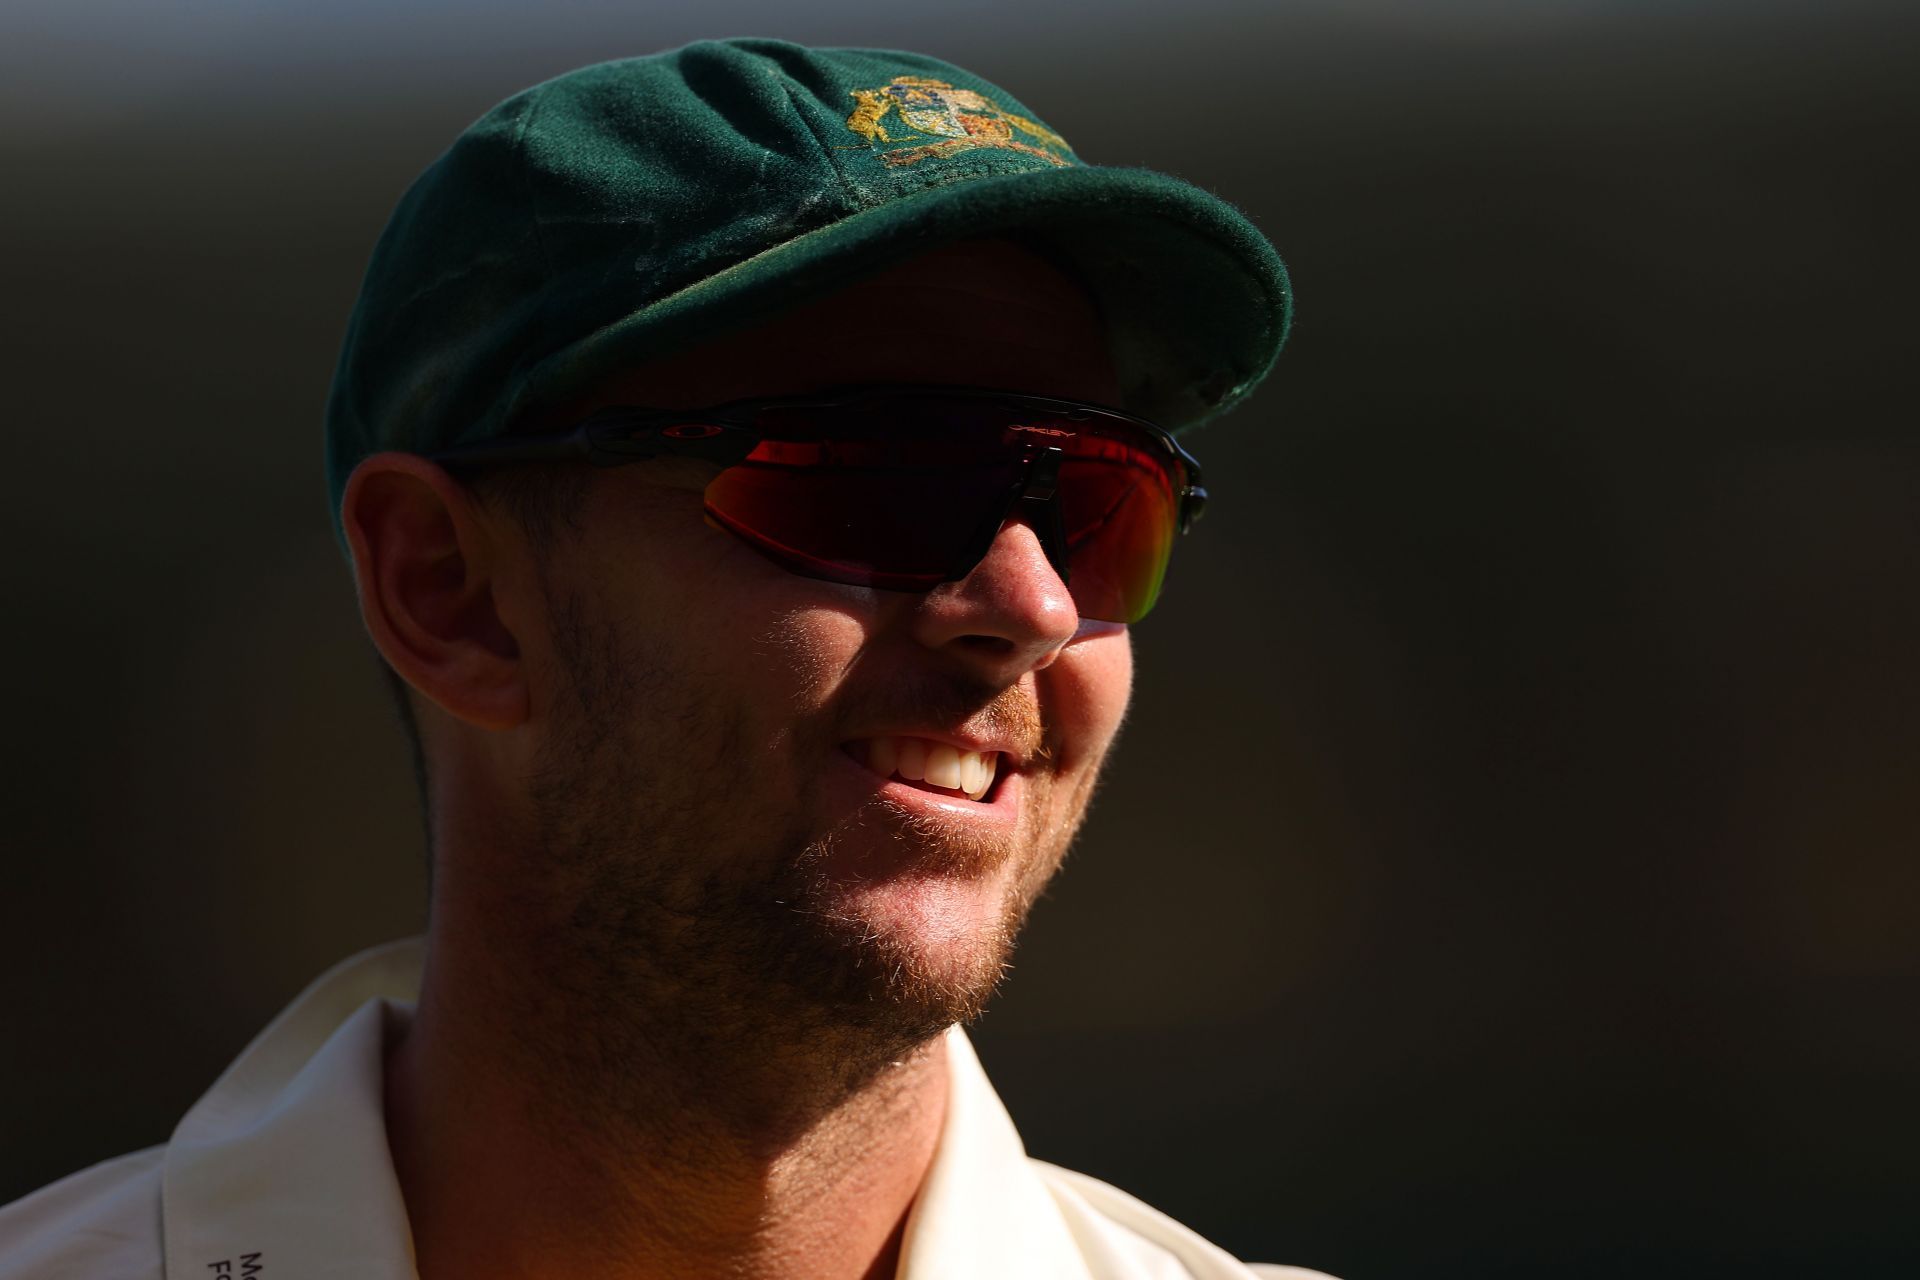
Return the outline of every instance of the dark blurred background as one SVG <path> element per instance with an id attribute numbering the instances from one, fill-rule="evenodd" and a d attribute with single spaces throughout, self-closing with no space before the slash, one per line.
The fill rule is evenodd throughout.
<path id="1" fill-rule="evenodd" d="M 1141 686 L 1111 784 L 976 1042 L 1036 1155 L 1110 1179 L 1244 1255 L 1365 1277 L 1916 1275 L 1920 1262 L 1920 441 L 1914 415 L 1920 10 L 1892 4 L 1185 0 L 1179 4 L 784 5 L 85 3 L 13 0 L 0 20 L 0 239 L 7 700 L 0 955 L 0 1201 L 102 1158 L 154 1143 L 273 1012 L 338 956 L 421 925 L 424 890 L 410 777 L 328 528 L 320 463 L 320 408 L 365 257 L 398 193 L 464 124 L 507 93 L 578 64 L 730 33 L 924 49 L 1003 82 L 1094 160 L 1161 167 L 1241 203 L 1289 258 L 1300 296 L 1299 327 L 1272 380 L 1246 409 L 1192 438 L 1217 497 L 1139 641 Z"/>

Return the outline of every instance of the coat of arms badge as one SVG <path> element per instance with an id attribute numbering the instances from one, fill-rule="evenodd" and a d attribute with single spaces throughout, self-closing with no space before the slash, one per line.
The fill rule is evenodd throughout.
<path id="1" fill-rule="evenodd" d="M 850 91 L 857 104 L 845 125 L 872 145 L 887 143 L 914 143 L 927 137 L 940 140 L 884 149 L 882 156 L 889 166 L 901 166 L 981 148 L 1010 150 L 1034 156 L 1063 167 L 1071 163 L 1069 146 L 1063 138 L 1033 120 L 1008 112 L 983 94 L 939 80 L 914 76 L 898 76 L 882 87 Z M 891 117 L 897 117 L 896 131 L 906 130 L 897 136 L 885 126 Z"/>

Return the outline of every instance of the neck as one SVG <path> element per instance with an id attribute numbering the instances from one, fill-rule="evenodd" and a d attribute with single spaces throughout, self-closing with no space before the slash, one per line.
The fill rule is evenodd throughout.
<path id="1" fill-rule="evenodd" d="M 767 1027 L 744 1016 L 690 1038 L 683 1034 L 690 1010 L 595 998 L 591 975 L 529 966 L 498 946 L 470 948 L 439 918 L 415 1018 L 407 1033 L 387 1050 L 386 1103 L 388 1138 L 409 1215 L 421 1280 L 602 1274 L 627 1280 L 721 1276 L 778 1280 L 877 1280 L 894 1275 L 908 1210 L 932 1160 L 946 1106 L 947 1064 L 942 1037 L 876 1063 L 840 1044 L 767 1040 Z"/>

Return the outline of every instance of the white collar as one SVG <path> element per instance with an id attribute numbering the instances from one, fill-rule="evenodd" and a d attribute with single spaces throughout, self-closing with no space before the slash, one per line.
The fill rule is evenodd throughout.
<path id="1" fill-rule="evenodd" d="M 362 952 L 322 975 L 260 1034 L 179 1123 L 167 1152 L 162 1191 L 168 1280 L 250 1280 L 257 1270 L 331 1280 L 406 1280 L 415 1276 L 410 1230 L 386 1140 L 383 1097 L 384 1045 L 388 1019 L 407 1016 L 419 989 L 425 944 L 413 938 Z M 949 1103 L 935 1157 L 908 1218 L 902 1249 L 901 1280 L 1085 1278 L 1091 1274 L 1053 1197 L 1033 1165 L 962 1030 L 948 1031 Z"/>

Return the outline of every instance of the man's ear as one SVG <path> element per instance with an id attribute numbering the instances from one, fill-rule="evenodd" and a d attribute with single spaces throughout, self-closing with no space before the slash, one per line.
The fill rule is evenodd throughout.
<path id="1" fill-rule="evenodd" d="M 360 612 L 372 641 L 395 671 L 421 694 L 458 719 L 483 729 L 510 729 L 526 721 L 530 704 L 520 646 L 502 619 L 496 600 L 499 545 L 477 514 L 472 499 L 440 466 L 417 455 L 384 451 L 363 459 L 352 473 L 343 496 L 342 521 L 353 555 Z"/>

